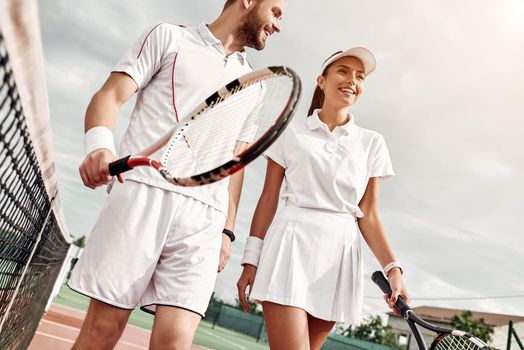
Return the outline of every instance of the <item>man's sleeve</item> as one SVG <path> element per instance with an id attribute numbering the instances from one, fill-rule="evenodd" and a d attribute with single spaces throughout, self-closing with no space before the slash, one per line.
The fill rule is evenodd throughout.
<path id="1" fill-rule="evenodd" d="M 136 83 L 139 89 L 144 88 L 152 78 L 160 69 L 162 65 L 162 61 L 168 49 L 171 45 L 175 45 L 175 50 L 182 34 L 182 28 L 174 25 L 162 23 L 150 28 L 141 35 L 138 39 L 128 50 L 113 69 L 113 72 L 122 72 L 128 74 Z"/>

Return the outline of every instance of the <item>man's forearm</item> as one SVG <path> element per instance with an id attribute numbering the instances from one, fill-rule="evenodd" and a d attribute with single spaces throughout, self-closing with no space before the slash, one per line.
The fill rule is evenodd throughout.
<path id="1" fill-rule="evenodd" d="M 102 91 L 98 91 L 93 97 L 86 111 L 84 126 L 86 131 L 96 126 L 104 126 L 112 130 L 116 123 L 117 116 L 120 106 L 105 93 Z"/>

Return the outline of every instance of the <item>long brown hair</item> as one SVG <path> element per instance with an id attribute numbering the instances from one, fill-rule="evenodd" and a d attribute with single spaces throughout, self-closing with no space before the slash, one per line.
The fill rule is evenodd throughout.
<path id="1" fill-rule="evenodd" d="M 320 109 L 322 106 L 324 102 L 325 96 L 324 91 L 319 87 L 321 86 L 317 85 L 314 92 L 308 112 L 308 116 L 312 115 L 313 111 L 316 109 Z"/>
<path id="2" fill-rule="evenodd" d="M 325 95 L 323 91 L 317 83 L 311 102 L 308 112 L 307 116 L 313 115 L 312 114 L 315 109 L 319 109 L 322 108 L 325 99 Z M 330 63 L 330 64 L 325 67 L 322 73 L 322 76 L 326 77 L 328 69 L 329 69 L 333 62 Z M 328 57 L 324 62 L 324 63 L 328 61 L 329 59 L 338 54 L 342 53 L 342 51 L 337 51 Z"/>

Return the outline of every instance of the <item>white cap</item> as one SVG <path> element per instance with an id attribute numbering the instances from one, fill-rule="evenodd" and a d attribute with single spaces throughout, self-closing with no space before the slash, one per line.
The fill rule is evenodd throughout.
<path id="1" fill-rule="evenodd" d="M 323 73 L 329 64 L 340 58 L 348 56 L 352 56 L 358 58 L 363 64 L 364 68 L 364 72 L 367 76 L 374 71 L 376 67 L 376 59 L 373 53 L 369 49 L 362 47 L 354 47 L 344 51 L 340 51 L 336 53 L 331 56 L 323 63 L 321 72 Z"/>

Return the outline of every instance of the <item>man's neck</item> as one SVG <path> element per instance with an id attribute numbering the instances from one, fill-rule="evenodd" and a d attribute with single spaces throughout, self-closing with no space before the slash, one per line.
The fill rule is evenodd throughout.
<path id="1" fill-rule="evenodd" d="M 237 20 L 232 18 L 228 18 L 227 13 L 223 13 L 214 21 L 208 25 L 208 28 L 215 37 L 222 42 L 226 55 L 230 55 L 231 53 L 236 52 L 242 51 L 244 47 L 237 39 L 236 34 L 236 30 L 238 25 Z"/>

